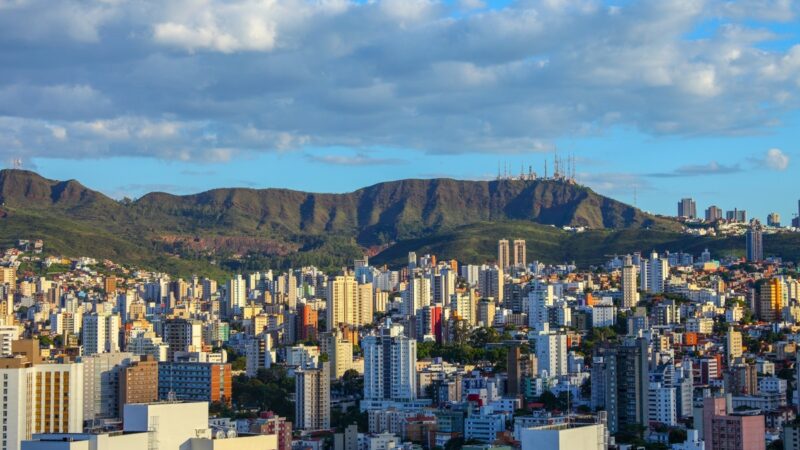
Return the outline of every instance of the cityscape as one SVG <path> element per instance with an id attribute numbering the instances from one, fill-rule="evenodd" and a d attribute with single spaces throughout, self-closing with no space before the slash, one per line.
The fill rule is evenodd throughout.
<path id="1" fill-rule="evenodd" d="M 800 1 L 772 0 L 0 0 L 0 379 L 2 386 L 0 450 L 800 450 L 800 43 Z"/>

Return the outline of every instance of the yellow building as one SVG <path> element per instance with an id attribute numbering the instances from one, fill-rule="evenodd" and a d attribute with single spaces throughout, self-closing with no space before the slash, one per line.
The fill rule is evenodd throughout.
<path id="1" fill-rule="evenodd" d="M 785 305 L 784 284 L 780 278 L 773 278 L 760 285 L 758 296 L 760 313 L 760 319 L 764 321 L 770 322 L 778 320 Z"/>

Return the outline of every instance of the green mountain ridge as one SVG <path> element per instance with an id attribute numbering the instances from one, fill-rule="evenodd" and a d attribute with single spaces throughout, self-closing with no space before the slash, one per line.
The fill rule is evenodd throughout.
<path id="1" fill-rule="evenodd" d="M 340 194 L 311 193 L 282 189 L 225 188 L 183 196 L 154 192 L 133 201 L 117 201 L 74 180 L 55 182 L 30 171 L 2 170 L 0 176 L 0 244 L 8 245 L 17 239 L 43 238 L 47 250 L 70 256 L 84 255 L 177 270 L 206 270 L 217 261 L 228 270 L 256 269 L 260 263 L 286 267 L 312 263 L 328 268 L 339 267 L 365 252 L 376 255 L 374 260 L 392 263 L 402 260 L 398 255 L 411 250 L 436 249 L 439 255 L 477 263 L 493 258 L 496 237 L 529 238 L 529 252 L 546 262 L 561 262 L 565 257 L 587 262 L 611 250 L 623 236 L 627 245 L 639 240 L 648 244 L 679 240 L 680 223 L 645 213 L 636 208 L 598 194 L 587 187 L 561 181 L 541 180 L 464 181 L 449 179 L 413 179 L 387 182 Z M 592 231 L 576 235 L 559 229 L 564 226 L 586 227 Z"/>

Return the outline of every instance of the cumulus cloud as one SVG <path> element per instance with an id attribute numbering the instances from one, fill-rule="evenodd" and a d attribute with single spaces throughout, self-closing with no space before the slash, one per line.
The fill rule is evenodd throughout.
<path id="1" fill-rule="evenodd" d="M 787 169 L 789 165 L 790 159 L 783 151 L 777 148 L 773 148 L 768 150 L 761 161 L 764 167 L 773 170 L 779 171 L 783 171 Z"/>
<path id="2" fill-rule="evenodd" d="M 763 132 L 800 106 L 800 45 L 764 45 L 784 38 L 764 28 L 763 24 L 797 22 L 797 4 L 788 0 L 686 0 L 634 1 L 611 7 L 599 0 L 522 0 L 494 10 L 483 1 L 381 0 L 362 2 L 343 0 L 245 0 L 105 1 L 101 2 L 28 0 L 0 2 L 0 155 L 99 157 L 121 155 L 217 161 L 252 152 L 347 146 L 363 153 L 374 147 L 413 149 L 433 153 L 494 152 L 543 152 L 559 137 L 595 135 L 618 126 L 652 135 L 723 136 Z M 729 166 L 719 165 L 712 173 L 722 173 Z"/>

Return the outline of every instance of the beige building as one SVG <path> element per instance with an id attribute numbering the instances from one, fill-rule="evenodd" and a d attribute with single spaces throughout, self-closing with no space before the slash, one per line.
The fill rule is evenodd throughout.
<path id="1" fill-rule="evenodd" d="M 373 289 L 370 283 L 359 285 L 354 276 L 350 275 L 335 276 L 328 284 L 327 301 L 327 327 L 328 331 L 343 324 L 348 325 L 359 326 L 371 323 L 373 319 Z"/>
<path id="2" fill-rule="evenodd" d="M 323 333 L 321 337 L 321 353 L 328 355 L 331 366 L 330 374 L 332 379 L 338 379 L 342 377 L 345 372 L 353 368 L 353 344 L 345 338 L 339 329 L 335 329 L 330 332 Z"/>
<path id="3" fill-rule="evenodd" d="M 497 264 L 501 270 L 510 267 L 510 253 L 509 240 L 503 239 L 498 241 L 498 251 Z"/>
<path id="4" fill-rule="evenodd" d="M 295 417 L 295 428 L 302 430 L 322 430 L 330 428 L 330 362 L 320 363 L 319 368 L 308 368 L 298 369 L 295 373 L 296 392 L 295 405 L 296 412 Z"/>

